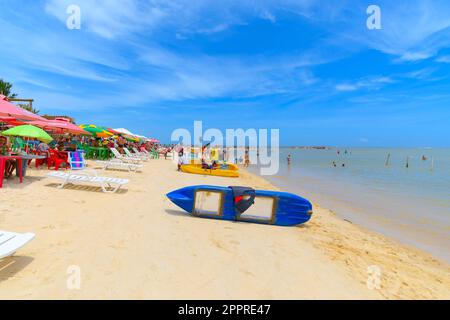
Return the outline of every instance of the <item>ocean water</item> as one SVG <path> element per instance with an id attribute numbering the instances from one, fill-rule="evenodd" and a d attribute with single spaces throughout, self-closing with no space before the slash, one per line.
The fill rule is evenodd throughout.
<path id="1" fill-rule="evenodd" d="M 365 148 L 342 148 L 325 150 L 280 148 L 280 169 L 276 175 L 263 177 L 283 189 L 295 193 L 334 211 L 339 216 L 372 230 L 382 233 L 399 241 L 422 249 L 450 263 L 450 149 L 419 148 L 411 149 Z M 258 165 L 251 165 L 250 172 L 259 173 Z M 291 154 L 291 166 L 287 165 L 287 155 Z M 389 162 L 387 166 L 386 161 L 390 153 Z M 423 154 L 428 159 L 422 160 Z M 336 167 L 332 166 L 335 161 Z"/>

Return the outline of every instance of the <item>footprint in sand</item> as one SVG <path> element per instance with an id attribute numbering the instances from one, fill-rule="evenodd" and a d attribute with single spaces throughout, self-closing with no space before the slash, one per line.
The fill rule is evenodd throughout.
<path id="1" fill-rule="evenodd" d="M 213 239 L 211 240 L 214 246 L 225 251 L 229 251 L 220 240 L 217 239 Z"/>
<path id="2" fill-rule="evenodd" d="M 235 240 L 231 240 L 230 243 L 235 245 L 239 245 L 241 243 L 239 241 Z"/>

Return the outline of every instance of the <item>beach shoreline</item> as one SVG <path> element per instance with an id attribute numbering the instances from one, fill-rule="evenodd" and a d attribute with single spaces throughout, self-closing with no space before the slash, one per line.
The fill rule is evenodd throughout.
<path id="1" fill-rule="evenodd" d="M 100 171 L 101 175 L 129 178 L 130 183 L 125 190 L 112 195 L 101 193 L 97 188 L 69 186 L 61 191 L 55 181 L 45 177 L 46 170 L 30 169 L 23 185 L 10 180 L 0 192 L 0 229 L 18 232 L 36 232 L 36 238 L 13 257 L 0 261 L 0 299 L 265 299 L 450 299 L 450 265 L 418 249 L 403 244 L 338 217 L 332 211 L 315 204 L 313 218 L 304 225 L 291 228 L 193 218 L 182 212 L 166 198 L 165 194 L 175 189 L 194 184 L 233 185 L 245 185 L 260 189 L 278 190 L 278 188 L 265 179 L 242 169 L 240 178 L 235 179 L 178 173 L 173 162 L 160 159 L 147 162 L 141 174 L 115 171 Z M 81 289 L 69 289 L 67 285 L 71 266 L 79 266 L 81 273 Z M 373 277 L 379 270 L 380 288 L 369 289 L 370 284 L 377 284 Z M 96 168 L 94 162 L 89 162 L 90 168 Z"/>

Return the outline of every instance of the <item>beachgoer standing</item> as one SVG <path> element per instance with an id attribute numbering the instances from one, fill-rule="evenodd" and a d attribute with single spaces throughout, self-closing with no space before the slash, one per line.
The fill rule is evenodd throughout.
<path id="1" fill-rule="evenodd" d="M 249 158 L 249 154 L 248 150 L 246 150 L 244 160 L 244 166 L 247 167 L 249 166 L 250 162 Z"/>
<path id="2" fill-rule="evenodd" d="M 181 167 L 183 164 L 183 154 L 180 152 L 179 151 L 178 158 L 178 171 L 181 171 Z"/>
<path id="3" fill-rule="evenodd" d="M 289 167 L 291 164 L 291 154 L 289 154 L 287 158 L 287 163 Z"/>

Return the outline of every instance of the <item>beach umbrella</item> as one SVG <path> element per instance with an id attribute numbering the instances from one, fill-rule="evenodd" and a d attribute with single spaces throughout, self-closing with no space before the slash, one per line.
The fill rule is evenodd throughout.
<path id="1" fill-rule="evenodd" d="M 80 125 L 79 127 L 93 135 L 95 137 L 100 138 L 104 138 L 111 137 L 114 135 L 113 134 L 105 129 L 106 128 L 96 126 L 92 124 L 83 124 L 85 125 Z"/>
<path id="2" fill-rule="evenodd" d="M 46 121 L 34 121 L 30 122 L 30 124 L 37 126 L 45 130 L 54 132 L 59 133 L 69 133 L 79 135 L 90 135 L 90 133 L 84 130 L 72 123 L 66 121 L 54 120 L 50 120 Z"/>
<path id="3" fill-rule="evenodd" d="M 122 134 L 125 138 L 126 140 L 134 142 L 139 142 L 139 138 L 137 137 L 132 136 L 128 135 Z"/>
<path id="4" fill-rule="evenodd" d="M 121 133 L 111 128 L 106 128 L 107 131 L 113 133 L 111 134 L 117 135 Z"/>
<path id="5" fill-rule="evenodd" d="M 150 140 L 146 137 L 141 135 L 134 135 L 137 137 L 141 140 L 143 141 L 147 141 Z"/>
<path id="6" fill-rule="evenodd" d="M 117 128 L 113 130 L 115 130 L 115 131 L 125 135 L 132 136 L 133 136 L 135 135 L 128 130 L 124 128 Z"/>
<path id="7" fill-rule="evenodd" d="M 4 123 L 10 126 L 16 126 L 26 124 L 26 122 L 15 119 L 17 118 L 12 117 L 8 117 L 0 116 L 0 123 Z"/>
<path id="8" fill-rule="evenodd" d="M 0 94 L 0 116 L 5 117 L 13 117 L 20 120 L 44 120 L 46 119 L 42 117 L 26 110 L 15 105 L 9 102 L 6 96 Z"/>
<path id="9" fill-rule="evenodd" d="M 30 138 L 36 139 L 41 141 L 45 143 L 47 143 L 53 140 L 54 139 L 43 130 L 42 129 L 32 125 L 21 125 L 16 127 L 15 127 L 2 132 L 2 135 L 7 136 L 14 136 Z"/>

